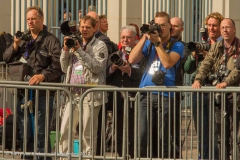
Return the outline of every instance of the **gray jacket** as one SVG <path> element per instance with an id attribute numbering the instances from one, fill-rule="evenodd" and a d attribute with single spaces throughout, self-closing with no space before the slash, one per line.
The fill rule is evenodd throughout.
<path id="1" fill-rule="evenodd" d="M 108 51 L 106 46 L 105 43 L 97 39 L 93 36 L 93 37 L 87 45 L 85 51 L 80 47 L 79 49 L 74 52 L 66 52 L 62 49 L 60 59 L 61 67 L 63 72 L 66 73 L 65 83 L 69 83 L 72 65 L 72 55 L 75 54 L 79 60 L 80 61 L 82 61 L 84 72 L 84 78 L 86 83 L 101 85 L 105 85 L 106 83 L 106 65 L 108 57 Z M 102 104 L 103 97 L 102 96 L 102 92 L 95 92 L 93 98 L 94 96 L 94 106 L 98 106 Z M 87 97 L 88 97 L 89 103 L 91 102 L 91 98 L 89 93 Z M 107 102 L 107 99 L 105 99 L 105 102 Z"/>

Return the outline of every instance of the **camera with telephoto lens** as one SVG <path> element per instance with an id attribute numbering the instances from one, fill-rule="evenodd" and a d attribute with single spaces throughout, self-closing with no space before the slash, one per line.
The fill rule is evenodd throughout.
<path id="1" fill-rule="evenodd" d="M 110 62 L 118 66 L 124 66 L 125 64 L 125 63 L 121 56 L 119 55 L 121 55 L 120 52 L 122 51 L 118 51 L 110 55 Z M 125 47 L 125 51 L 127 52 L 126 55 L 127 53 L 126 57 L 130 54 L 131 50 L 131 47 Z"/>
<path id="2" fill-rule="evenodd" d="M 225 66 L 223 65 L 221 65 L 220 69 L 217 73 L 213 74 L 210 74 L 208 77 L 208 81 L 211 82 L 213 86 L 215 86 L 219 83 L 220 83 L 225 80 L 226 77 L 230 74 L 231 70 L 225 69 L 224 70 Z M 215 93 L 214 96 L 215 102 L 216 104 L 220 104 L 221 102 L 221 93 Z"/>
<path id="3" fill-rule="evenodd" d="M 166 72 L 164 72 L 160 70 L 156 71 L 155 71 L 152 77 L 152 81 L 155 85 L 159 86 L 164 84 L 164 80 L 165 78 Z"/>
<path id="4" fill-rule="evenodd" d="M 197 51 L 195 52 L 205 51 L 209 51 L 210 47 L 210 43 L 208 43 L 208 33 L 207 28 L 200 28 L 199 32 L 201 33 L 202 38 L 202 42 L 190 42 L 186 45 L 188 45 L 188 49 L 191 51 Z"/>
<path id="5" fill-rule="evenodd" d="M 26 32 L 17 31 L 15 34 L 16 38 L 19 39 L 26 41 L 30 41 L 31 39 L 31 34 L 30 36 L 29 32 L 24 33 Z"/>
<path id="6" fill-rule="evenodd" d="M 160 25 L 154 22 L 154 20 L 153 20 L 148 23 L 150 24 L 143 24 L 141 28 L 140 29 L 142 34 L 147 33 L 154 33 L 155 30 L 157 30 L 159 34 L 160 37 L 161 33 L 161 29 Z"/>
<path id="7" fill-rule="evenodd" d="M 65 21 L 61 24 L 60 29 L 62 34 L 66 36 L 68 36 L 68 37 L 65 44 L 68 48 L 71 48 L 77 45 L 76 41 L 77 39 L 80 45 L 82 41 L 82 40 L 78 34 L 79 33 L 77 29 L 77 26 L 75 21 Z"/>

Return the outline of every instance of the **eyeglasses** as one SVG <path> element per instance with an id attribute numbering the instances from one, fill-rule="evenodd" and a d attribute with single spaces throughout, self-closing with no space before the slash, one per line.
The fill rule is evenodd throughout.
<path id="1" fill-rule="evenodd" d="M 121 39 L 126 39 L 124 38 L 129 39 L 130 39 L 134 37 L 135 36 L 122 36 Z"/>
<path id="2" fill-rule="evenodd" d="M 223 30 L 227 29 L 225 30 L 230 30 L 230 28 L 234 27 L 232 26 L 223 26 L 219 29 Z"/>
<path id="3" fill-rule="evenodd" d="M 158 24 L 162 27 L 160 28 L 164 28 L 163 29 L 167 27 L 167 24 Z"/>

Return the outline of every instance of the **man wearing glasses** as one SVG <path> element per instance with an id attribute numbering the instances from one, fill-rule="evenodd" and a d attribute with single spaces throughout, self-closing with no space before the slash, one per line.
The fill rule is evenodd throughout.
<path id="1" fill-rule="evenodd" d="M 140 64 L 130 65 L 128 62 L 129 54 L 131 54 L 131 52 L 127 51 L 126 47 L 134 48 L 135 44 L 136 44 L 137 32 L 134 26 L 125 26 L 121 29 L 120 34 L 120 39 L 121 49 L 112 55 L 116 54 L 123 59 L 123 63 L 124 61 L 123 65 L 117 65 L 113 63 L 112 64 L 112 65 L 107 68 L 107 83 L 114 86 L 126 88 L 124 87 L 138 87 L 141 79 L 142 73 L 142 71 L 139 65 Z M 122 140 L 124 121 L 124 99 L 122 95 L 118 91 L 117 96 L 117 105 L 115 109 L 117 114 L 116 113 L 117 119 L 117 152 L 120 157 L 124 156 L 123 154 L 122 156 L 123 138 Z M 129 104 L 127 108 L 128 110 L 128 134 L 128 141 L 129 155 L 130 155 L 132 159 L 134 155 L 134 108 L 133 103 L 127 103 Z M 113 110 L 113 97 L 114 97 L 112 93 L 109 93 L 109 104 L 110 110 Z M 127 96 L 130 98 L 135 97 L 135 93 L 131 92 L 129 92 Z"/>
<path id="2" fill-rule="evenodd" d="M 195 77 L 194 83 L 192 84 L 192 88 L 200 89 L 203 81 L 207 78 L 210 84 L 218 89 L 222 89 L 228 86 L 239 86 L 239 81 L 240 77 L 239 70 L 239 50 L 240 40 L 236 36 L 236 30 L 235 23 L 231 18 L 226 18 L 221 21 L 220 29 L 223 40 L 212 44 L 210 50 L 206 55 L 199 68 L 198 72 Z M 222 112 L 219 114 L 215 114 L 215 118 L 218 122 L 216 123 L 221 123 L 222 119 L 221 118 L 225 119 L 225 124 L 221 124 L 221 129 L 217 131 L 221 141 L 220 144 L 225 146 L 218 147 L 221 154 L 219 158 L 228 160 L 231 159 L 240 159 L 239 150 L 239 122 L 240 113 L 238 109 L 236 110 L 236 118 L 233 113 L 235 112 L 233 105 L 234 104 L 238 105 L 235 107 L 239 108 L 239 98 L 237 98 L 237 102 L 234 101 L 232 93 L 227 93 L 224 100 L 220 94 L 214 93 L 214 98 L 210 101 L 214 101 L 214 106 L 219 108 Z M 235 142 L 233 138 L 233 130 L 236 126 L 236 130 L 237 138 Z M 224 130 L 225 127 L 225 135 L 221 135 L 221 130 Z M 218 75 L 214 79 L 211 75 Z M 236 148 L 233 148 L 233 144 L 236 144 Z M 234 128 L 234 121 L 236 121 L 236 125 Z M 224 142 L 221 137 L 224 137 Z M 224 117 L 222 115 L 224 112 Z M 220 149 L 223 148 L 223 150 Z M 225 155 L 225 157 L 222 156 Z"/>
<path id="3" fill-rule="evenodd" d="M 29 70 L 28 77 L 30 77 L 29 81 L 29 85 L 35 85 L 41 82 L 60 82 L 62 73 L 60 63 L 60 54 L 61 46 L 59 40 L 52 34 L 47 31 L 47 26 L 43 25 L 44 18 L 42 9 L 36 6 L 33 6 L 28 8 L 26 13 L 27 23 L 29 29 L 27 34 L 29 35 L 29 40 L 24 40 L 15 36 L 13 44 L 4 52 L 3 58 L 6 63 L 10 63 L 15 60 L 19 60 L 28 64 Z M 51 150 L 49 140 L 48 145 L 49 146 L 45 146 L 44 139 L 45 141 L 45 130 L 50 128 L 46 128 L 45 119 L 47 117 L 52 117 L 52 112 L 54 92 L 50 92 L 50 97 L 46 98 L 46 91 L 40 90 L 38 100 L 38 127 L 33 128 L 35 129 L 38 128 L 37 152 L 43 153 L 47 147 L 48 152 L 52 151 Z M 18 93 L 17 112 L 18 124 L 20 127 L 20 133 L 22 140 L 24 136 L 24 110 L 19 107 L 23 104 L 25 104 L 24 101 L 26 95 L 25 91 L 21 89 Z M 26 141 L 27 147 L 27 152 L 33 152 L 34 146 L 34 139 L 32 130 L 30 129 L 32 121 L 28 120 Z M 32 97 L 28 97 L 33 100 L 32 104 L 35 104 L 35 94 L 33 93 Z M 32 159 L 32 156 L 25 156 L 24 159 Z M 49 115 L 46 114 L 47 106 L 49 107 Z M 48 105 L 45 100 L 49 98 Z M 47 159 L 51 159 L 49 156 Z M 42 159 L 43 157 L 39 158 Z"/>
<path id="4" fill-rule="evenodd" d="M 175 75 L 181 59 L 183 58 L 183 53 L 184 47 L 182 43 L 175 40 L 171 38 L 170 31 L 171 26 L 170 21 L 169 15 L 165 12 L 157 12 L 154 19 L 155 23 L 161 26 L 160 34 L 156 29 L 153 33 L 145 33 L 138 43 L 133 49 L 130 55 L 129 59 L 129 63 L 132 64 L 138 63 L 145 56 L 146 66 L 140 84 L 140 88 L 151 86 L 175 86 Z M 162 128 L 164 129 L 163 132 L 168 129 L 168 123 L 169 119 L 168 114 L 169 107 L 174 107 L 173 102 L 174 93 L 164 92 L 150 92 L 151 96 L 147 96 L 147 93 L 141 93 L 141 97 L 140 99 L 141 103 L 140 108 L 140 124 L 139 128 L 140 132 L 140 157 L 157 157 L 171 158 L 168 155 L 168 151 L 171 151 L 168 141 L 168 137 L 171 133 L 165 134 L 163 139 L 162 134 Z M 147 146 L 147 141 L 154 145 L 156 147 Z M 152 111 L 150 108 L 148 102 L 152 102 Z M 158 73 L 162 75 L 161 77 L 157 77 Z M 147 128 L 152 127 L 152 132 Z M 157 137 L 154 141 L 152 137 L 153 136 Z M 162 149 L 162 142 L 165 145 Z M 153 135 L 149 135 L 148 133 L 154 133 Z M 158 102 L 160 102 L 160 106 L 158 106 Z M 163 116 L 162 118 L 162 112 L 164 110 Z M 150 110 L 153 113 L 149 114 Z M 158 82 L 159 79 L 163 80 Z M 161 121 L 163 117 L 164 121 Z M 147 123 L 151 121 L 153 123 Z M 162 156 L 162 150 L 164 151 Z"/>

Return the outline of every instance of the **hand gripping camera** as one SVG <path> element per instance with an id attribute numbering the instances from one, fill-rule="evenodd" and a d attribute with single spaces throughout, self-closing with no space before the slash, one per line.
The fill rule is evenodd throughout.
<path id="1" fill-rule="evenodd" d="M 111 63 L 112 63 L 118 66 L 124 66 L 125 64 L 124 60 L 121 58 L 119 52 L 121 51 L 118 51 L 110 55 L 110 59 Z M 125 52 L 126 50 L 127 54 L 126 56 L 127 56 L 130 54 L 131 50 L 131 47 L 125 47 Z M 126 57 L 127 61 L 129 59 Z"/>
<path id="2" fill-rule="evenodd" d="M 15 34 L 16 38 L 23 40 L 28 42 L 29 41 L 31 40 L 31 36 L 29 32 L 24 33 L 26 32 L 17 31 Z"/>
<path id="3" fill-rule="evenodd" d="M 77 39 L 78 41 L 81 45 L 82 40 L 81 39 L 78 35 L 77 32 L 78 34 L 76 23 L 75 21 L 65 21 L 61 24 L 60 29 L 62 34 L 66 36 L 68 36 L 66 43 L 66 46 L 69 48 L 71 48 L 77 45 L 76 42 Z"/>

